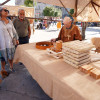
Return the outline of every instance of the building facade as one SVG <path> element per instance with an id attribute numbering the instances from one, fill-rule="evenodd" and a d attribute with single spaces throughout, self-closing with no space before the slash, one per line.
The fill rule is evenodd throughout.
<path id="1" fill-rule="evenodd" d="M 39 18 L 43 17 L 43 11 L 46 6 L 50 7 L 52 5 L 41 3 L 37 3 L 37 5 L 35 7 L 34 13 L 35 11 L 34 15 L 35 13 L 35 17 Z M 15 5 L 24 5 L 24 1 L 26 0 L 15 0 Z"/>
<path id="2" fill-rule="evenodd" d="M 24 1 L 26 0 L 15 0 L 15 5 L 24 5 Z"/>
<path id="3" fill-rule="evenodd" d="M 52 5 L 41 3 L 37 3 L 36 7 L 35 5 L 35 10 L 34 11 L 35 17 L 40 18 L 44 17 L 43 14 L 43 12 L 44 8 L 48 6 L 49 7 L 53 6 Z M 65 18 L 63 17 L 68 16 L 68 14 L 66 10 L 64 9 L 66 8 L 55 6 L 56 8 L 60 8 L 62 11 L 62 18 Z M 15 5 L 24 5 L 24 1 L 26 0 L 15 0 Z M 68 8 L 68 10 L 69 10 L 69 9 Z"/>

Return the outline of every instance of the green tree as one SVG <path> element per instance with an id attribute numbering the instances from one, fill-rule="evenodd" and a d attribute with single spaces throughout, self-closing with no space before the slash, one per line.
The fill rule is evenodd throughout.
<path id="1" fill-rule="evenodd" d="M 54 17 L 57 17 L 58 16 L 58 12 L 55 12 L 54 15 Z"/>
<path id="2" fill-rule="evenodd" d="M 43 15 L 46 16 L 53 16 L 54 12 L 52 12 L 52 8 L 50 7 L 45 7 L 45 9 L 43 11 Z"/>
<path id="3" fill-rule="evenodd" d="M 74 9 L 70 9 L 70 11 L 69 11 L 72 16 L 74 13 Z"/>
<path id="4" fill-rule="evenodd" d="M 56 12 L 55 12 L 58 17 L 62 17 L 62 12 L 60 8 L 56 8 Z"/>
<path id="5" fill-rule="evenodd" d="M 25 3 L 25 6 L 29 7 L 33 7 L 33 0 L 25 0 L 24 5 Z"/>
<path id="6" fill-rule="evenodd" d="M 53 7 L 45 7 L 45 9 L 43 11 L 43 15 L 46 16 L 58 17 L 59 16 L 60 18 L 62 14 L 60 9 Z"/>

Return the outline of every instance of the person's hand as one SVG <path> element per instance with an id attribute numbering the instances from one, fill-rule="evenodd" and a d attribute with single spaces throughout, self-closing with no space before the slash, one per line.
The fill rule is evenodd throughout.
<path id="1" fill-rule="evenodd" d="M 56 39 L 51 39 L 51 42 L 56 42 Z"/>
<path id="2" fill-rule="evenodd" d="M 28 38 L 30 38 L 30 35 L 28 35 Z"/>
<path id="3" fill-rule="evenodd" d="M 19 40 L 16 40 L 16 44 L 18 45 L 19 44 Z"/>

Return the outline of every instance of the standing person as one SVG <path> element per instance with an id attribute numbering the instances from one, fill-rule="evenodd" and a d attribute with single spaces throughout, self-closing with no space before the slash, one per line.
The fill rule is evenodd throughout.
<path id="1" fill-rule="evenodd" d="M 0 84 L 2 81 L 1 72 L 0 75 Z M 1 61 L 0 63 L 0 72 L 1 70 Z M 0 56 L 1 58 L 1 54 L 0 52 Z"/>
<path id="2" fill-rule="evenodd" d="M 18 12 L 18 17 L 13 20 L 13 24 L 18 34 L 19 38 L 19 44 L 24 44 L 29 43 L 29 39 L 31 35 L 30 23 L 29 23 L 28 19 L 25 18 L 25 10 L 23 9 L 19 9 Z"/>
<path id="3" fill-rule="evenodd" d="M 2 72 L 4 71 L 5 73 L 5 66 L 6 62 L 9 62 L 10 66 L 10 71 L 14 71 L 13 66 L 13 60 L 15 51 L 15 47 L 12 41 L 13 38 L 16 38 L 16 43 L 18 44 L 19 43 L 18 38 L 18 36 L 11 20 L 7 18 L 8 14 L 9 11 L 5 8 L 4 7 L 0 7 L 0 51 L 1 57 L 0 58 L 1 62 Z"/>

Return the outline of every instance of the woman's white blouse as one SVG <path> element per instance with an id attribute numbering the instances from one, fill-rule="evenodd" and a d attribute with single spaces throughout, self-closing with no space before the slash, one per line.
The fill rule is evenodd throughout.
<path id="1" fill-rule="evenodd" d="M 18 36 L 14 27 L 11 21 L 9 19 L 9 23 L 7 24 L 6 24 L 2 21 L 0 19 L 0 50 L 3 50 L 7 48 L 13 48 L 14 46 L 12 42 L 12 39 L 14 36 L 17 40 L 18 38 Z"/>

